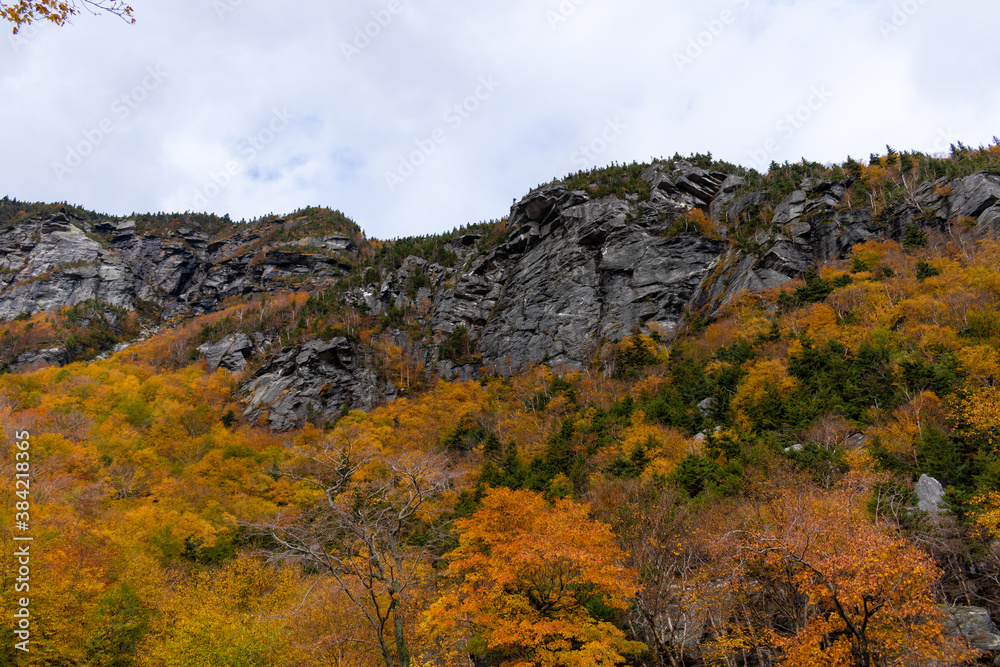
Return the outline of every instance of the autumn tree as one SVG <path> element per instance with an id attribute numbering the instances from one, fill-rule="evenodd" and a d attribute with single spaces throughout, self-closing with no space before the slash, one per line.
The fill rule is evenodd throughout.
<path id="1" fill-rule="evenodd" d="M 970 440 L 979 444 L 986 450 L 995 450 L 1000 444 L 1000 399 L 995 388 L 991 386 L 985 386 L 962 391 L 954 415 L 954 419 L 959 433 Z"/>
<path id="2" fill-rule="evenodd" d="M 781 489 L 759 504 L 742 528 L 729 534 L 735 556 L 733 568 L 743 595 L 734 592 L 734 599 L 758 600 L 779 613 L 771 620 L 771 641 L 781 654 L 779 664 L 797 667 L 872 667 L 892 664 L 957 663 L 973 655 L 964 647 L 944 635 L 943 615 L 932 596 L 941 573 L 932 560 L 906 541 L 870 521 L 861 511 L 860 495 L 845 485 L 835 491 L 822 493 L 812 489 Z"/>
<path id="3" fill-rule="evenodd" d="M 714 568 L 713 533 L 703 527 L 719 523 L 706 508 L 685 502 L 677 491 L 657 484 L 643 483 L 639 480 L 613 480 L 601 477 L 594 480 L 589 496 L 595 517 L 610 524 L 625 553 L 625 564 L 640 573 L 640 587 L 628 612 L 629 627 L 650 649 L 649 663 L 662 667 L 679 667 L 699 658 L 699 643 L 709 630 L 725 591 L 716 584 L 726 576 Z"/>
<path id="4" fill-rule="evenodd" d="M 147 667 L 258 667 L 262 665 L 296 664 L 294 650 L 281 630 L 297 600 L 296 575 L 290 568 L 273 569 L 248 557 L 240 557 L 219 570 L 198 572 L 168 597 L 152 627 L 152 636 L 145 645 L 138 664 Z"/>
<path id="5" fill-rule="evenodd" d="M 798 380 L 789 376 L 784 363 L 777 359 L 767 359 L 752 363 L 732 402 L 732 406 L 737 416 L 737 422 L 747 430 L 766 428 L 774 428 L 779 425 L 786 410 L 785 400 L 798 386 Z"/>
<path id="6" fill-rule="evenodd" d="M 488 491 L 479 509 L 468 518 L 456 522 L 460 545 L 448 555 L 447 575 L 453 583 L 426 614 L 425 625 L 442 646 L 457 647 L 457 654 L 481 653 L 496 657 L 504 667 L 559 665 L 577 667 L 622 664 L 626 655 L 644 649 L 643 643 L 630 641 L 612 621 L 616 613 L 625 609 L 636 588 L 636 574 L 621 564 L 623 554 L 615 543 L 610 527 L 589 517 L 589 507 L 564 498 L 551 505 L 538 493 L 499 488 Z"/>
<path id="7" fill-rule="evenodd" d="M 60 26 L 65 24 L 73 16 L 84 10 L 94 13 L 106 13 L 118 16 L 129 23 L 134 23 L 133 9 L 121 0 L 19 0 L 15 3 L 0 3 L 0 17 L 13 24 L 13 30 L 16 34 L 21 27 L 40 21 L 48 21 Z"/>
<path id="8" fill-rule="evenodd" d="M 352 604 L 361 612 L 377 639 L 378 649 L 387 667 L 410 667 L 411 655 L 403 618 L 408 591 L 421 572 L 431 542 L 430 529 L 441 509 L 440 504 L 451 483 L 452 476 L 443 457 L 425 453 L 385 453 L 340 431 L 335 438 L 324 438 L 315 444 L 305 443 L 296 451 L 298 462 L 284 470 L 284 475 L 317 490 L 318 501 L 303 509 L 288 509 L 255 527 L 280 546 L 273 555 L 307 564 L 333 578 Z"/>

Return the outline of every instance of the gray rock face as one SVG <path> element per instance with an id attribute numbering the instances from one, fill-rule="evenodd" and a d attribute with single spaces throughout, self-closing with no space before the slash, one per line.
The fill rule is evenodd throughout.
<path id="1" fill-rule="evenodd" d="M 327 255 L 316 253 L 315 249 L 340 252 L 354 252 L 350 240 L 340 236 L 306 237 L 280 247 L 264 246 L 258 256 L 241 252 L 248 244 L 262 240 L 254 230 L 243 230 L 227 240 L 210 244 L 204 234 L 185 228 L 160 236 L 137 233 L 135 221 L 99 222 L 92 229 L 102 236 L 87 235 L 84 223 L 59 213 L 47 219 L 26 221 L 0 234 L 0 321 L 49 309 L 70 306 L 90 299 L 132 309 L 139 299 L 162 306 L 161 318 L 211 312 L 226 297 L 255 293 L 286 287 L 288 282 L 310 278 L 340 278 L 351 268 Z"/>
<path id="2" fill-rule="evenodd" d="M 952 181 L 949 185 L 951 190 L 948 196 L 947 212 L 950 217 L 966 217 L 977 218 L 1000 201 L 1000 176 L 989 174 L 977 174 Z"/>
<path id="3" fill-rule="evenodd" d="M 807 179 L 799 190 L 795 191 L 776 206 L 771 222 L 780 230 L 775 233 L 759 232 L 754 240 L 761 246 L 761 252 L 752 254 L 730 250 L 717 261 L 717 273 L 697 287 L 692 304 L 697 307 L 714 304 L 716 309 L 742 290 L 757 290 L 775 287 L 802 275 L 819 261 L 845 258 L 850 254 L 852 246 L 884 232 L 878 229 L 869 210 L 844 210 L 836 208 L 846 193 L 845 184 Z M 741 212 L 765 202 L 767 193 L 755 192 L 733 200 L 728 206 L 723 207 L 717 215 L 735 225 Z"/>
<path id="4" fill-rule="evenodd" d="M 387 382 L 380 382 L 374 372 L 359 363 L 356 346 L 342 336 L 327 342 L 316 340 L 310 341 L 298 348 L 285 348 L 243 385 L 242 391 L 247 405 L 244 415 L 258 421 L 264 413 L 271 428 L 281 431 L 300 425 L 308 419 L 336 421 L 343 407 L 369 410 L 380 403 L 395 396 L 395 387 Z"/>
<path id="5" fill-rule="evenodd" d="M 746 182 L 741 176 L 729 175 L 721 185 L 718 193 L 709 206 L 709 214 L 713 220 L 724 222 L 722 214 L 725 208 L 734 202 L 738 188 Z"/>
<path id="6" fill-rule="evenodd" d="M 129 265 L 137 279 L 135 289 L 137 298 L 158 303 L 165 303 L 180 297 L 189 286 L 192 280 L 201 267 L 202 262 L 182 239 L 135 236 L 133 232 L 115 237 L 115 248 L 121 256 Z"/>
<path id="7" fill-rule="evenodd" d="M 20 355 L 14 364 L 11 364 L 11 371 L 16 373 L 39 369 L 50 366 L 62 366 L 70 363 L 70 356 L 66 348 L 59 347 L 27 352 Z"/>
<path id="8" fill-rule="evenodd" d="M 660 198 L 678 203 L 688 208 L 695 207 L 707 208 L 729 177 L 726 173 L 712 172 L 696 167 L 685 161 L 679 161 L 672 173 L 665 173 L 663 165 L 653 164 L 642 174 L 642 178 L 652 185 L 656 199 Z M 730 182 L 732 190 L 736 187 Z"/>
<path id="9" fill-rule="evenodd" d="M 462 323 L 478 333 L 478 348 L 486 362 L 506 371 L 516 371 L 527 364 L 547 360 L 553 364 L 579 367 L 587 362 L 603 338 L 624 338 L 634 327 L 654 325 L 669 331 L 677 326 L 692 296 L 721 253 L 724 244 L 691 234 L 668 238 L 658 237 L 665 225 L 659 214 L 681 208 L 675 199 L 648 210 L 639 218 L 634 218 L 632 205 L 615 198 L 587 202 L 584 195 L 556 187 L 538 190 L 512 209 L 513 230 L 506 244 L 476 263 L 460 281 L 454 298 L 440 304 L 449 310 L 464 302 L 458 309 L 472 315 Z M 658 180 L 674 195 L 687 198 L 694 189 L 680 190 L 683 178 Z M 439 306 L 434 316 L 439 321 L 446 318 Z"/>
<path id="10" fill-rule="evenodd" d="M 950 636 L 964 638 L 972 648 L 984 651 L 1000 651 L 1000 630 L 993 622 L 988 611 L 983 608 L 957 605 L 941 607 L 946 614 L 945 623 L 945 633 Z"/>
<path id="11" fill-rule="evenodd" d="M 31 314 L 52 308 L 75 305 L 86 300 L 96 300 L 127 308 L 134 307 L 135 299 L 131 272 L 121 258 L 92 239 L 78 226 L 61 214 L 42 221 L 37 220 L 23 223 L 0 234 L 0 322 L 24 313 Z"/>
<path id="12" fill-rule="evenodd" d="M 306 248 L 311 247 L 328 250 L 345 251 L 349 251 L 353 249 L 353 245 L 349 238 L 338 236 L 324 236 L 320 237 L 305 237 L 292 242 L 288 245 L 292 245 Z"/>
<path id="13" fill-rule="evenodd" d="M 746 252 L 694 233 L 665 238 L 664 233 L 678 216 L 695 207 L 706 209 L 725 231 L 738 223 L 740 214 L 767 201 L 765 191 L 736 196 L 744 181 L 740 177 L 710 172 L 680 161 L 672 171 L 656 163 L 641 175 L 653 188 L 648 203 L 611 197 L 595 201 L 585 192 L 552 185 L 535 191 L 511 207 L 508 240 L 484 256 L 471 257 L 465 270 L 455 271 L 410 260 L 377 289 L 356 295 L 378 313 L 393 306 L 415 308 L 418 300 L 404 294 L 410 270 L 419 265 L 433 285 L 420 296 L 431 303 L 428 319 L 436 345 L 462 326 L 467 330 L 484 365 L 509 373 L 538 362 L 579 368 L 587 363 L 603 339 L 620 339 L 637 327 L 656 328 L 669 334 L 690 309 L 704 308 L 714 313 L 739 291 L 776 287 L 803 274 L 820 261 L 847 258 L 854 246 L 878 235 L 901 239 L 906 222 L 943 227 L 954 212 L 978 213 L 993 221 L 995 179 L 983 175 L 954 182 L 950 193 L 943 182 L 925 183 L 887 219 L 875 220 L 870 210 L 842 207 L 848 184 L 808 179 L 774 209 L 772 231 L 758 233 L 759 252 Z M 465 377 L 469 371 L 440 363 L 430 348 L 426 362 L 445 374 Z M 478 239 L 454 240 L 456 251 L 473 246 Z"/>
<path id="14" fill-rule="evenodd" d="M 940 482 L 934 478 L 924 474 L 919 479 L 915 488 L 915 493 L 918 499 L 918 509 L 932 514 L 939 514 L 942 510 L 944 503 L 944 489 Z"/>
<path id="15" fill-rule="evenodd" d="M 254 354 L 254 341 L 246 334 L 240 333 L 227 336 L 215 343 L 201 345 L 198 349 L 206 359 L 210 371 L 214 371 L 220 367 L 231 372 L 238 373 L 244 371 L 248 364 L 248 359 Z"/>
<path id="16" fill-rule="evenodd" d="M 575 368 L 586 366 L 604 341 L 620 339 L 636 329 L 655 330 L 669 337 L 691 310 L 714 314 L 742 290 L 770 289 L 800 276 L 821 261 L 847 258 L 853 246 L 874 237 L 901 238 L 908 223 L 945 230 L 956 217 L 972 217 L 984 233 L 1000 228 L 1000 177 L 987 174 L 923 183 L 877 217 L 844 201 L 848 183 L 806 179 L 781 202 L 769 201 L 766 191 L 747 192 L 743 177 L 702 169 L 681 160 L 672 166 L 653 164 L 640 175 L 652 187 L 648 202 L 633 196 L 593 199 L 589 191 L 549 185 L 529 194 L 511 208 L 507 239 L 487 252 L 480 250 L 480 236 L 468 233 L 447 243 L 463 264 L 450 269 L 413 256 L 368 286 L 349 291 L 343 298 L 379 314 L 400 308 L 427 325 L 422 340 L 410 340 L 400 331 L 398 343 L 443 377 L 472 378 L 484 367 L 512 373 L 533 362 Z M 158 235 L 139 232 L 134 221 L 106 221 L 90 226 L 61 214 L 42 220 L 27 221 L 0 233 L 0 320 L 92 299 L 133 309 L 140 300 L 158 305 L 161 320 L 212 312 L 227 298 L 251 295 L 294 285 L 328 286 L 352 270 L 347 254 L 359 252 L 345 236 L 316 236 L 278 241 L 306 218 L 285 222 L 281 228 L 245 229 L 216 242 L 187 227 Z M 267 413 L 275 428 L 286 428 L 310 415 L 334 418 L 342 406 L 370 407 L 396 391 L 364 366 L 365 351 L 342 339 L 328 343 L 316 341 L 282 351 L 244 384 L 249 416 Z M 239 372 L 267 343 L 242 334 L 201 347 L 210 367 Z M 696 208 L 705 211 L 719 233 L 679 230 L 684 214 Z M 775 207 L 769 225 L 748 238 L 738 228 L 768 204 Z M 454 353 L 455 336 L 462 340 L 463 353 Z M 449 354 L 441 355 L 438 348 L 450 339 Z M 739 235 L 740 245 L 723 240 Z"/>

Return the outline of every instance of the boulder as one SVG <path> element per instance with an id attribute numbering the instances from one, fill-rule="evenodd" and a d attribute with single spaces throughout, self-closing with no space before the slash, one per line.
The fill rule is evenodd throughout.
<path id="1" fill-rule="evenodd" d="M 242 372 L 247 368 L 249 358 L 254 354 L 254 341 L 244 333 L 230 334 L 216 343 L 208 343 L 201 345 L 198 349 L 206 359 L 210 371 L 214 371 L 220 367 L 231 372 L 238 373 Z"/>
<path id="2" fill-rule="evenodd" d="M 699 410 L 703 416 L 707 417 L 711 415 L 717 405 L 717 401 L 714 397 L 710 397 L 705 399 L 698 403 Z"/>
<path id="3" fill-rule="evenodd" d="M 845 444 L 848 449 L 857 449 L 862 447 L 866 444 L 867 440 L 866 436 L 862 433 L 855 433 L 846 437 Z"/>
<path id="4" fill-rule="evenodd" d="M 1000 203 L 988 209 L 979 216 L 977 227 L 978 232 L 983 235 L 994 235 L 1000 232 Z"/>
<path id="5" fill-rule="evenodd" d="M 918 499 L 917 509 L 933 514 L 937 514 L 941 513 L 944 503 L 944 489 L 940 482 L 934 478 L 924 474 L 919 479 L 915 488 L 915 493 Z"/>
<path id="6" fill-rule="evenodd" d="M 979 607 L 956 605 L 946 605 L 941 608 L 947 614 L 944 622 L 946 635 L 964 638 L 972 648 L 984 651 L 1000 651 L 1000 630 L 993 622 L 987 609 Z"/>

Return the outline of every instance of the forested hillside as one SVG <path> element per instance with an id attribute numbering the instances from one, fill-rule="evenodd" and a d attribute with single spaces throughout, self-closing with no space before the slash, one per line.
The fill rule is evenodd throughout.
<path id="1" fill-rule="evenodd" d="M 513 206 L 509 217 L 431 237 L 375 241 L 339 211 L 316 208 L 250 222 L 166 214 L 120 218 L 3 200 L 0 242 L 0 405 L 3 487 L 2 606 L 9 618 L 26 607 L 30 623 L 0 625 L 0 665 L 124 667 L 442 667 L 784 665 L 792 667 L 993 664 L 1000 647 L 1000 476 L 1000 142 L 976 150 L 958 145 L 947 158 L 895 152 L 838 165 L 774 164 L 766 175 L 698 156 L 610 167 L 544 184 Z M 30 543 L 30 578 L 19 551 Z"/>

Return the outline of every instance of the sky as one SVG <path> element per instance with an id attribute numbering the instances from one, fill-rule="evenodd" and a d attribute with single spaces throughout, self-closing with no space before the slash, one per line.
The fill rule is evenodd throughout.
<path id="1" fill-rule="evenodd" d="M 375 239 L 428 234 L 507 215 L 512 204 L 538 185 L 585 168 L 697 152 L 765 171 L 772 160 L 836 162 L 893 149 L 946 153 L 951 143 L 988 144 L 1000 131 L 1000 45 L 994 34 L 1000 8 L 995 0 L 513 0 L 503 2 L 418 0 L 134 0 L 135 26 L 113 16 L 82 13 L 66 26 L 39 25 L 0 35 L 0 194 L 28 201 L 65 201 L 105 213 L 210 211 L 239 220 L 316 205 L 340 209 Z"/>

